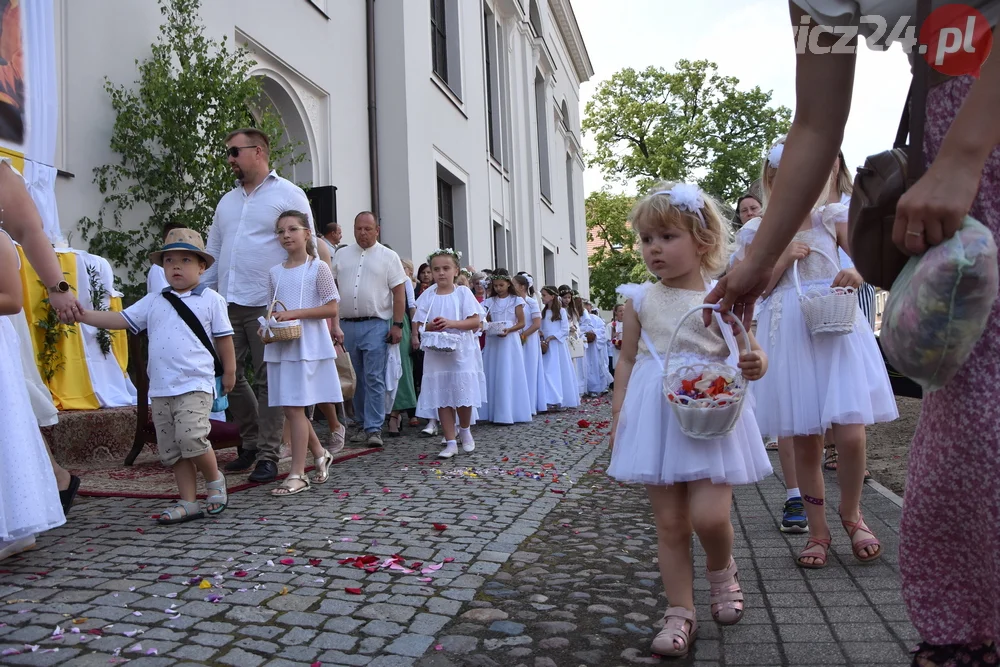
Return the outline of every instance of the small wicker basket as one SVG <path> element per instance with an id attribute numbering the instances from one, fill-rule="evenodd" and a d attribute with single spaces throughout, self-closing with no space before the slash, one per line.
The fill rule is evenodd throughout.
<path id="1" fill-rule="evenodd" d="M 261 337 L 265 345 L 270 343 L 295 340 L 300 338 L 302 334 L 302 326 L 300 320 L 291 320 L 286 322 L 279 322 L 277 325 L 271 324 L 264 330 Z M 273 313 L 277 306 L 281 306 L 282 310 L 287 311 L 288 310 L 284 303 L 278 300 L 274 300 L 268 309 L 265 319 L 270 322 Z"/>
<path id="2" fill-rule="evenodd" d="M 850 287 L 840 287 L 818 286 L 810 287 L 807 292 L 803 292 L 797 268 L 799 261 L 793 262 L 793 277 L 803 315 L 812 336 L 838 336 L 852 333 L 857 314 L 858 304 L 857 291 Z M 809 252 L 818 254 L 825 258 L 839 270 L 839 264 L 822 250 L 811 248 Z"/>
<path id="3" fill-rule="evenodd" d="M 742 413 L 747 389 L 747 382 L 739 369 L 720 362 L 710 362 L 684 366 L 664 377 L 663 390 L 683 433 L 692 439 L 711 440 L 721 438 L 733 430 Z M 715 374 L 731 379 L 733 387 L 729 395 L 724 397 L 695 399 L 680 394 L 685 380 L 693 380 L 707 373 Z M 706 309 L 716 310 L 716 306 L 702 304 L 689 310 L 678 323 L 667 350 L 663 366 L 669 369 L 669 358 L 683 321 L 693 314 Z M 741 321 L 737 320 L 747 352 L 751 350 L 750 339 Z M 720 317 L 720 326 L 725 326 Z"/>
<path id="4" fill-rule="evenodd" d="M 490 321 L 486 323 L 485 331 L 488 336 L 499 336 L 501 333 L 512 325 L 511 323 L 502 321 Z"/>

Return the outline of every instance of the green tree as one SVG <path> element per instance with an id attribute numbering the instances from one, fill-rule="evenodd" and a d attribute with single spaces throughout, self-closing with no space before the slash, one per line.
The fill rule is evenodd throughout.
<path id="1" fill-rule="evenodd" d="M 224 155 L 224 138 L 234 128 L 254 126 L 270 135 L 272 165 L 291 165 L 304 158 L 296 153 L 297 146 L 283 142 L 281 121 L 261 103 L 261 80 L 250 75 L 252 56 L 244 47 L 230 48 L 225 37 L 220 42 L 206 37 L 199 18 L 200 0 L 158 0 L 164 20 L 150 56 L 137 65 L 139 78 L 132 89 L 106 79 L 104 86 L 117 117 L 111 135 L 111 149 L 120 156 L 118 162 L 94 168 L 94 179 L 105 199 L 96 220 L 85 216 L 78 224 L 92 251 L 128 272 L 124 290 L 130 298 L 144 293 L 143 277 L 148 265 L 148 253 L 160 246 L 164 223 L 178 221 L 204 234 L 211 223 L 215 206 L 222 195 L 233 187 L 234 177 Z"/>
<path id="2" fill-rule="evenodd" d="M 642 71 L 625 68 L 600 84 L 586 107 L 583 128 L 594 136 L 597 148 L 589 157 L 590 165 L 599 168 L 611 180 L 644 189 L 657 180 L 693 181 L 724 203 L 732 204 L 757 178 L 763 154 L 776 138 L 787 131 L 790 125 L 791 111 L 785 106 L 771 107 L 772 94 L 755 87 L 749 90 L 738 90 L 739 79 L 718 74 L 716 65 L 708 61 L 679 60 L 673 73 L 662 68 L 650 67 Z"/>
<path id="3" fill-rule="evenodd" d="M 628 217 L 636 199 L 627 195 L 613 193 L 606 189 L 593 192 L 586 199 L 585 206 L 588 237 L 600 243 L 588 260 L 590 271 L 589 277 L 591 300 L 604 310 L 611 310 L 618 301 L 615 289 L 622 284 L 648 280 L 649 275 L 636 244 L 637 239 L 628 222 Z"/>

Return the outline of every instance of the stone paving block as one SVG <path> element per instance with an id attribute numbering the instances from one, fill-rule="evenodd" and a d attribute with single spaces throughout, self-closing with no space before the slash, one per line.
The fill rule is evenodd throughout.
<path id="1" fill-rule="evenodd" d="M 843 642 L 839 645 L 849 659 L 855 663 L 868 665 L 883 664 L 890 664 L 897 665 L 906 664 L 911 658 L 907 652 L 901 647 L 893 644 L 870 642 Z"/>
<path id="2" fill-rule="evenodd" d="M 832 642 L 815 644 L 795 643 L 785 644 L 782 648 L 790 665 L 848 665 L 847 660 L 838 644 Z"/>
<path id="3" fill-rule="evenodd" d="M 349 654 L 334 650 L 322 654 L 318 657 L 318 661 L 324 665 L 338 665 L 361 666 L 371 663 L 372 657 L 367 655 Z"/>
<path id="4" fill-rule="evenodd" d="M 405 627 L 396 623 L 380 620 L 372 620 L 360 629 L 363 634 L 385 637 L 394 637 L 403 633 Z"/>
<path id="5" fill-rule="evenodd" d="M 415 609 L 410 606 L 382 603 L 368 605 L 358 610 L 354 615 L 364 618 L 375 619 L 384 619 L 399 623 L 407 622 L 415 613 Z"/>

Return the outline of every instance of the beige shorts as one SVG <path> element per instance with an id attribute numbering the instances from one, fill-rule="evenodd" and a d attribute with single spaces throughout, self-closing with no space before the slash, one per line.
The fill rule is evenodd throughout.
<path id="1" fill-rule="evenodd" d="M 159 457 L 164 465 L 172 467 L 181 458 L 187 459 L 196 457 L 212 451 L 208 436 L 211 428 L 209 418 L 214 397 L 210 393 L 195 391 L 172 397 L 153 397 L 151 401 L 152 419 L 156 432 Z"/>

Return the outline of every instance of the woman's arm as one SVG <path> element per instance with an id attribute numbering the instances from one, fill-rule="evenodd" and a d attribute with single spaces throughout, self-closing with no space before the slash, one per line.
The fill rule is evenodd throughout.
<path id="1" fill-rule="evenodd" d="M 722 278 L 706 298 L 706 303 L 721 303 L 723 310 L 733 309 L 749 328 L 755 302 L 763 293 L 772 277 L 776 264 L 827 185 L 831 166 L 838 155 L 851 105 L 856 58 L 856 53 L 811 53 L 807 49 L 796 56 L 796 103 L 793 123 L 788 135 L 772 194 L 759 229 L 744 261 Z M 789 1 L 791 24 L 796 27 L 807 14 Z M 818 40 L 820 47 L 831 47 L 839 40 L 839 36 L 821 33 Z M 706 325 L 710 322 L 711 313 L 707 310 L 704 316 Z"/>

